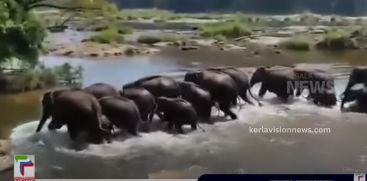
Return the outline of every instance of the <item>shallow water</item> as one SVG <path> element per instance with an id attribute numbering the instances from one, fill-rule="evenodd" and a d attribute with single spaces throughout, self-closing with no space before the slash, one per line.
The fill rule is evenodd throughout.
<path id="1" fill-rule="evenodd" d="M 39 134 L 34 134 L 40 112 L 39 102 L 40 92 L 36 92 L 13 96 L 0 96 L 0 113 L 1 117 L 0 136 L 7 137 L 9 134 L 15 153 L 30 154 L 36 154 L 37 170 L 37 178 L 181 178 L 194 178 L 204 173 L 352 173 L 358 170 L 367 171 L 367 145 L 365 141 L 367 124 L 365 114 L 341 113 L 337 106 L 331 109 L 317 107 L 309 103 L 303 98 L 295 99 L 292 104 L 280 104 L 272 94 L 267 94 L 264 101 L 265 107 L 245 106 L 239 113 L 239 120 L 233 121 L 227 121 L 220 117 L 214 119 L 218 121 L 215 125 L 202 125 L 207 132 L 195 131 L 185 135 L 173 135 L 163 132 L 143 133 L 141 137 L 126 139 L 115 140 L 111 144 L 93 145 L 82 151 L 76 151 L 71 148 L 71 143 L 64 129 L 56 132 L 50 132 L 45 129 Z M 191 56 L 186 52 L 175 56 L 166 55 L 162 59 L 162 55 L 121 59 L 112 59 L 100 61 L 54 57 L 43 57 L 42 61 L 47 66 L 53 66 L 68 62 L 74 65 L 82 65 L 84 69 L 84 76 L 83 83 L 87 85 L 97 82 L 104 82 L 109 83 L 119 88 L 123 84 L 147 75 L 158 74 L 170 75 L 176 78 L 182 78 L 184 70 L 201 67 L 228 65 L 239 66 L 249 66 L 264 65 L 263 61 L 256 60 L 247 61 L 218 57 L 212 54 L 204 53 L 213 57 L 203 59 L 198 53 Z M 339 95 L 344 88 L 352 65 L 364 65 L 365 63 L 359 55 L 354 60 L 342 59 L 334 59 L 331 55 L 326 59 L 311 59 L 316 55 L 308 55 L 300 59 L 295 59 L 293 63 L 303 62 L 308 57 L 311 62 L 325 62 L 314 66 L 330 68 L 336 77 L 336 87 Z M 332 133 L 323 135 L 291 134 L 250 134 L 248 129 L 251 125 L 255 127 L 269 127 L 273 126 L 294 127 L 322 127 L 331 128 Z M 288 59 L 278 62 L 268 62 L 267 65 L 282 64 L 290 64 Z M 252 90 L 257 93 L 258 86 Z"/>
<path id="2" fill-rule="evenodd" d="M 264 107 L 246 106 L 239 112 L 239 120 L 234 121 L 220 122 L 213 125 L 201 125 L 207 132 L 195 131 L 185 135 L 173 135 L 163 132 L 143 133 L 141 137 L 127 139 L 115 140 L 111 144 L 93 145 L 82 151 L 71 150 L 71 144 L 65 129 L 55 132 L 44 130 L 39 134 L 34 133 L 38 121 L 33 121 L 14 128 L 11 138 L 16 153 L 27 153 L 36 155 L 38 178 L 134 178 L 163 177 L 165 172 L 170 173 L 170 178 L 193 178 L 204 173 L 352 173 L 356 170 L 365 170 L 367 163 L 367 144 L 365 140 L 365 131 L 367 124 L 365 115 L 350 113 L 341 113 L 336 106 L 332 109 L 316 107 L 302 100 L 294 100 L 294 104 L 286 105 L 273 105 L 274 100 L 269 95 Z M 249 126 L 258 127 L 282 126 L 287 127 L 323 127 L 332 129 L 330 134 L 311 135 L 303 134 L 249 134 Z"/>

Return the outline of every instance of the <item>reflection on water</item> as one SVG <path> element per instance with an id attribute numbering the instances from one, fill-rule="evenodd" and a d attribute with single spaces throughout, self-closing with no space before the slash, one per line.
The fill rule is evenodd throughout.
<path id="1" fill-rule="evenodd" d="M 137 57 L 121 59 L 119 58 L 109 59 L 98 61 L 89 60 L 74 58 L 52 57 L 44 57 L 41 61 L 47 66 L 53 66 L 62 64 L 67 62 L 73 65 L 82 65 L 84 70 L 83 75 L 83 85 L 89 85 L 98 82 L 105 82 L 113 85 L 119 88 L 124 84 L 142 77 L 163 72 L 171 71 L 176 70 L 178 66 L 168 61 L 161 61 L 153 58 L 147 57 Z"/>
<path id="2" fill-rule="evenodd" d="M 11 130 L 15 127 L 21 124 L 30 120 L 34 120 L 39 118 L 40 112 L 39 104 L 40 96 L 40 92 L 32 92 L 16 95 L 0 96 L 0 139 L 4 139 L 8 137 Z"/>

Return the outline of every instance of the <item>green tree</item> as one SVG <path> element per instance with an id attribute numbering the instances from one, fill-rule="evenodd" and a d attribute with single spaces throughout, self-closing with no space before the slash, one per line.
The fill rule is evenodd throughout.
<path id="1" fill-rule="evenodd" d="M 7 61 L 12 58 L 16 58 L 22 61 L 24 65 L 30 67 L 37 64 L 39 55 L 39 50 L 42 49 L 42 45 L 43 41 L 46 36 L 46 30 L 44 26 L 33 13 L 33 10 L 44 8 L 58 9 L 70 13 L 79 13 L 91 11 L 102 16 L 113 10 L 116 11 L 117 7 L 109 4 L 106 0 L 0 0 L 0 63 Z"/>

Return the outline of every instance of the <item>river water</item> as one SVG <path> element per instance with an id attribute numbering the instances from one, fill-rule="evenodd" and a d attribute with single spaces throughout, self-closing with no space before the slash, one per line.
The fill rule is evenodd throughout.
<path id="1" fill-rule="evenodd" d="M 367 144 L 366 140 L 367 132 L 367 116 L 363 114 L 351 113 L 341 113 L 337 105 L 333 108 L 321 108 L 308 103 L 303 97 L 294 99 L 291 104 L 282 104 L 271 94 L 266 95 L 263 107 L 251 106 L 244 106 L 241 110 L 235 109 L 239 116 L 239 120 L 229 121 L 217 116 L 216 111 L 212 111 L 217 123 L 213 125 L 202 125 L 206 132 L 197 131 L 191 132 L 186 135 L 173 135 L 159 131 L 151 133 L 143 133 L 141 137 L 126 139 L 117 139 L 110 144 L 94 145 L 89 145 L 87 149 L 80 151 L 73 150 L 65 128 L 56 132 L 49 132 L 46 128 L 40 134 L 34 134 L 40 115 L 40 101 L 41 92 L 32 92 L 14 96 L 0 96 L 0 111 L 1 118 L 0 137 L 5 138 L 9 136 L 15 153 L 32 154 L 36 155 L 36 178 L 194 178 L 204 173 L 353 173 L 358 170 L 367 171 Z M 159 74 L 169 75 L 179 79 L 184 75 L 184 70 L 199 67 L 230 65 L 241 67 L 261 65 L 294 64 L 304 62 L 323 62 L 314 66 L 324 66 L 330 69 L 336 77 L 336 86 L 339 95 L 344 88 L 352 65 L 365 65 L 363 57 L 355 55 L 361 52 L 353 52 L 347 55 L 327 56 L 302 55 L 291 60 L 275 57 L 266 62 L 261 59 L 252 58 L 247 61 L 246 57 L 232 57 L 221 54 L 217 56 L 209 50 L 203 50 L 204 56 L 199 53 L 186 54 L 181 52 L 167 52 L 162 55 L 96 61 L 83 59 L 54 57 L 50 56 L 42 58 L 42 62 L 47 66 L 53 66 L 68 62 L 74 65 L 82 65 L 84 69 L 84 85 L 100 82 L 110 83 L 118 88 L 123 84 L 146 75 Z M 249 126 L 256 127 L 270 127 L 274 126 L 310 128 L 330 128 L 332 133 L 319 135 L 303 134 L 249 134 Z M 257 93 L 258 86 L 252 90 Z"/>

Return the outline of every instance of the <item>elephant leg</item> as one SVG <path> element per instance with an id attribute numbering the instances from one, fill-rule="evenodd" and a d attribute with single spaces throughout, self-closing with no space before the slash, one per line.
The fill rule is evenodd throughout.
<path id="1" fill-rule="evenodd" d="M 137 129 L 138 131 L 137 126 L 138 125 L 131 125 L 127 127 L 127 131 L 132 135 L 134 136 L 138 136 L 139 135 Z"/>
<path id="2" fill-rule="evenodd" d="M 196 130 L 197 128 L 197 123 L 195 121 L 191 121 L 191 126 L 192 130 Z"/>
<path id="3" fill-rule="evenodd" d="M 244 90 L 246 91 L 242 91 L 244 92 L 240 94 L 242 95 L 240 95 L 242 99 L 246 102 L 251 105 L 253 105 L 255 104 L 251 101 L 249 99 L 247 95 L 247 90 Z"/>
<path id="4" fill-rule="evenodd" d="M 155 112 L 150 112 L 152 113 L 149 113 L 148 117 L 148 121 L 151 122 L 153 121 L 154 113 Z"/>
<path id="5" fill-rule="evenodd" d="M 149 114 L 149 119 L 148 117 L 149 122 L 152 122 L 153 120 L 154 115 L 157 111 L 157 106 L 155 106 L 151 112 Z M 159 115 L 158 114 L 158 116 L 159 116 Z M 160 116 L 160 118 L 161 118 L 161 117 Z"/>
<path id="6" fill-rule="evenodd" d="M 180 134 L 185 134 L 182 128 L 182 124 L 177 124 L 176 122 L 175 127 L 176 131 Z"/>
<path id="7" fill-rule="evenodd" d="M 259 97 L 262 98 L 263 98 L 263 97 L 266 93 L 267 92 L 267 88 L 265 84 L 264 86 L 264 83 L 263 83 L 260 90 L 259 91 Z"/>
<path id="8" fill-rule="evenodd" d="M 230 102 L 222 102 L 221 104 L 220 102 L 220 106 L 219 104 L 221 110 L 225 113 L 226 116 L 229 115 L 233 121 L 234 120 L 237 119 L 237 115 L 230 110 Z"/>
<path id="9" fill-rule="evenodd" d="M 71 140 L 76 141 L 78 132 L 77 131 L 73 126 L 69 126 L 68 124 L 68 130 L 69 138 L 70 136 Z"/>
<path id="10" fill-rule="evenodd" d="M 296 96 L 299 97 L 302 93 L 304 90 L 303 88 L 298 88 L 300 87 L 296 88 Z"/>
<path id="11" fill-rule="evenodd" d="M 174 125 L 174 123 L 170 121 L 168 123 L 168 130 L 172 130 Z"/>
<path id="12" fill-rule="evenodd" d="M 164 113 L 159 112 L 157 111 L 156 113 L 160 119 L 161 121 L 165 121 L 164 117 Z"/>
<path id="13" fill-rule="evenodd" d="M 104 139 L 106 139 L 110 144 L 111 140 L 109 138 L 108 134 L 102 130 L 98 128 L 90 130 L 88 132 L 88 137 L 89 141 L 95 144 L 99 144 L 103 142 Z"/>
<path id="14" fill-rule="evenodd" d="M 202 116 L 201 116 L 204 122 L 208 123 L 209 124 L 213 124 L 212 120 L 210 119 L 211 113 L 211 106 L 208 106 L 208 107 L 200 111 L 202 111 L 201 115 L 202 113 Z"/>

